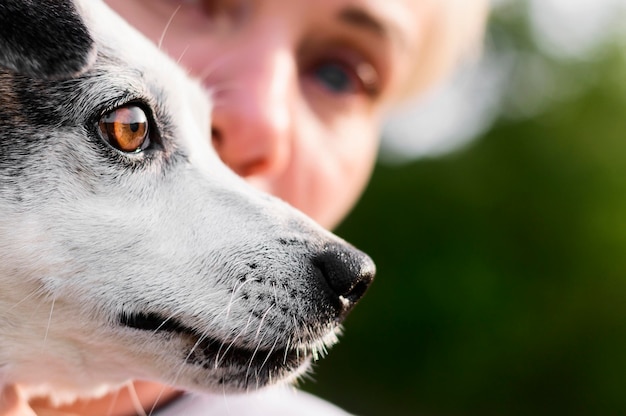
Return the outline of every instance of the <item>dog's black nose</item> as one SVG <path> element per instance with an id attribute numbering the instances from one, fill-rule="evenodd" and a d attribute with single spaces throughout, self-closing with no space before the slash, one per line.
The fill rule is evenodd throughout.
<path id="1" fill-rule="evenodd" d="M 350 246 L 333 245 L 327 246 L 323 252 L 314 258 L 313 263 L 316 268 L 321 272 L 325 282 L 339 302 L 339 307 L 342 313 L 347 312 L 365 293 L 370 284 L 374 278 L 376 270 L 375 264 L 369 256 L 362 252 Z"/>

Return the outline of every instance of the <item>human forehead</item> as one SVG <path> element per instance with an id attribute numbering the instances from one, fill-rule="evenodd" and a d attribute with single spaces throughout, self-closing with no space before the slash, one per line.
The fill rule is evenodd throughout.
<path id="1" fill-rule="evenodd" d="M 354 28 L 368 31 L 398 43 L 399 46 L 407 47 L 416 42 L 419 31 L 421 16 L 425 15 L 422 5 L 423 1 L 417 0 L 318 0 L 314 1 L 306 0 L 290 0 L 290 9 L 308 12 L 304 15 L 309 17 L 313 20 L 320 18 L 331 19 L 330 22 L 340 23 Z M 285 4 L 284 0 L 274 0 L 280 4 Z"/>

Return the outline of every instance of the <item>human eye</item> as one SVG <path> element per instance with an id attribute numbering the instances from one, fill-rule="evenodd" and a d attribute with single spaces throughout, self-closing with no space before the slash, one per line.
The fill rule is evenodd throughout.
<path id="1" fill-rule="evenodd" d="M 380 94 L 380 77 L 374 65 L 360 54 L 354 51 L 346 50 L 326 52 L 307 63 L 304 69 L 304 74 L 309 80 L 325 90 L 325 91 L 335 95 L 363 95 L 367 97 L 374 98 Z"/>

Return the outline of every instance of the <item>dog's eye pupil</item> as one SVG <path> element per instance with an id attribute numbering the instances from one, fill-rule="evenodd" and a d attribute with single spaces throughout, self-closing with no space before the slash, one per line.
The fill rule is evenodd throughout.
<path id="1" fill-rule="evenodd" d="M 144 149 L 149 145 L 148 126 L 148 119 L 145 113 L 139 106 L 133 105 L 120 107 L 102 116 L 99 121 L 99 128 L 103 138 L 114 147 L 124 152 L 138 152 Z"/>

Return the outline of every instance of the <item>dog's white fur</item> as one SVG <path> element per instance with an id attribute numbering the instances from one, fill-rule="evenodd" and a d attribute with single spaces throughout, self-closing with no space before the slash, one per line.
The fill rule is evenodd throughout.
<path id="1" fill-rule="evenodd" d="M 80 396 L 101 394 L 131 378 L 157 380 L 190 389 L 232 391 L 293 379 L 307 367 L 309 359 L 335 342 L 340 318 L 327 311 L 327 305 L 316 303 L 318 287 L 311 281 L 312 268 L 306 260 L 330 247 L 347 247 L 341 241 L 286 204 L 253 189 L 224 166 L 210 146 L 210 105 L 200 85 L 189 79 L 188 75 L 99 1 L 83 0 L 78 6 L 97 47 L 98 59 L 79 80 L 79 89 L 65 88 L 71 120 L 87 121 L 98 105 L 135 97 L 159 108 L 154 111 L 167 116 L 161 123 L 168 141 L 151 162 L 142 155 L 122 155 L 86 140 L 87 129 L 79 124 L 63 123 L 40 132 L 31 125 L 24 129 L 34 142 L 42 138 L 40 145 L 14 151 L 33 153 L 16 158 L 23 164 L 18 175 L 0 169 L 0 386 L 19 382 L 32 395 L 49 395 L 61 402 Z M 138 329 L 119 324 L 120 317 L 137 313 L 154 314 L 196 331 L 196 336 L 178 328 L 168 331 Z M 240 348 L 252 352 L 249 362 L 212 359 L 199 353 L 206 339 L 219 339 L 218 356 L 226 357 L 230 349 Z M 285 372 L 273 357 L 276 372 L 262 375 L 272 352 L 285 350 Z M 369 274 L 374 266 L 368 261 L 359 266 Z"/>

